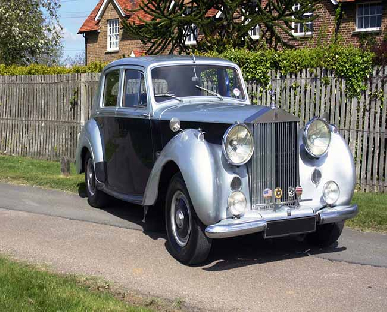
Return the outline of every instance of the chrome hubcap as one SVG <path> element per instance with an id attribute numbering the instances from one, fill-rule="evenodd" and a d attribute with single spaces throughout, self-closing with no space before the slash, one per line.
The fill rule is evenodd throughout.
<path id="1" fill-rule="evenodd" d="M 174 195 L 172 199 L 170 215 L 170 219 L 172 228 L 172 233 L 178 245 L 182 247 L 186 246 L 188 242 L 190 236 L 191 230 L 191 210 L 188 201 L 186 197 L 181 191 L 177 191 Z"/>
<path id="2" fill-rule="evenodd" d="M 95 194 L 95 184 L 94 171 L 93 164 L 91 159 L 89 159 L 87 163 L 86 172 L 87 187 L 90 194 L 93 195 Z"/>
<path id="3" fill-rule="evenodd" d="M 184 223 L 184 213 L 180 210 L 179 209 L 176 213 L 176 223 L 179 229 L 181 229 L 183 227 Z"/>

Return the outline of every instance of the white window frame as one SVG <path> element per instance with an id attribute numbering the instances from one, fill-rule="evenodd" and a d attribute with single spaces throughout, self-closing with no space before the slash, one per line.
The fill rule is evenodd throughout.
<path id="1" fill-rule="evenodd" d="M 192 24 L 190 28 L 186 27 L 185 31 L 184 29 L 185 39 L 185 45 L 190 46 L 197 45 L 197 41 L 195 38 L 195 34 L 197 39 L 198 33 L 198 29 L 196 25 L 194 24 Z"/>
<path id="2" fill-rule="evenodd" d="M 296 32 L 295 29 L 296 27 L 299 28 L 301 23 L 292 22 L 292 34 L 296 37 L 303 37 L 312 36 L 313 34 L 313 29 L 312 31 L 302 32 Z M 295 13 L 295 11 L 300 9 L 301 4 L 299 3 L 295 5 L 294 5 L 292 9 Z M 307 13 L 305 13 L 304 16 L 313 16 L 313 13 L 311 12 Z M 314 21 L 310 22 L 312 25 L 313 27 L 313 22 Z M 305 23 L 306 26 L 306 24 L 310 24 L 309 23 Z M 305 25 L 304 27 L 305 30 Z"/>
<path id="3" fill-rule="evenodd" d="M 249 35 L 252 40 L 259 40 L 260 38 L 260 28 L 258 23 L 257 25 L 252 28 L 248 31 Z M 254 33 L 255 31 L 255 35 Z"/>
<path id="4" fill-rule="evenodd" d="M 119 51 L 119 47 L 120 35 L 119 33 L 120 29 L 120 20 L 118 19 L 111 19 L 107 21 L 107 51 L 110 52 L 115 52 Z"/>
<path id="5" fill-rule="evenodd" d="M 382 30 L 381 29 L 381 27 L 377 27 L 359 28 L 358 25 L 358 10 L 359 6 L 363 5 L 367 5 L 378 4 L 382 6 L 382 10 L 381 19 L 383 18 L 383 5 L 381 1 L 371 1 L 373 2 L 368 2 L 358 3 L 356 6 L 356 22 L 355 20 L 356 27 L 356 31 L 359 32 L 378 31 Z M 370 14 L 369 16 L 371 16 Z"/>

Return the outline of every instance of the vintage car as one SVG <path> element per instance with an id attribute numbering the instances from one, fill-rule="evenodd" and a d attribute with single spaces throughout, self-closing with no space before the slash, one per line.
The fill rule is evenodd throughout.
<path id="1" fill-rule="evenodd" d="M 151 56 L 147 57 L 121 59 L 108 65 L 102 73 L 91 116 L 80 134 L 76 158 L 78 173 L 85 172 L 88 200 L 93 207 L 106 206 L 109 196 L 143 206 L 145 213 L 149 209 L 164 209 L 168 248 L 173 257 L 185 264 L 200 263 L 207 258 L 213 239 L 225 238 L 261 232 L 265 239 L 291 235 L 303 235 L 309 242 L 322 246 L 332 245 L 341 234 L 345 220 L 354 217 L 359 209 L 351 203 L 355 185 L 355 171 L 351 152 L 335 126 L 318 117 L 312 119 L 300 130 L 298 118 L 273 105 L 269 107 L 250 104 L 241 71 L 236 64 L 222 59 L 187 56 Z"/>

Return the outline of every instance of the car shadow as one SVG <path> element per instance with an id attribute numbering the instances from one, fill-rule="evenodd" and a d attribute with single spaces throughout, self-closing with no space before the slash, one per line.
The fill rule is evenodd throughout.
<path id="1" fill-rule="evenodd" d="M 264 239 L 261 233 L 248 235 L 239 237 L 223 239 L 213 239 L 212 248 L 208 258 L 204 263 L 195 266 L 207 271 L 222 271 L 236 268 L 265 263 L 305 257 L 313 255 L 342 252 L 347 249 L 345 247 L 334 245 L 328 248 L 319 248 L 309 245 L 299 236 L 270 239 Z M 155 240 L 162 238 L 166 240 L 166 234 L 163 209 L 154 207 L 149 209 L 144 223 L 144 211 L 142 206 L 131 204 L 111 197 L 109 205 L 103 208 L 97 208 L 128 222 L 138 225 L 144 234 Z M 79 183 L 79 196 L 85 199 L 85 187 L 84 183 Z"/>
<path id="2" fill-rule="evenodd" d="M 162 209 L 157 209 L 157 207 L 150 208 L 144 221 L 144 210 L 142 206 L 133 204 L 111 197 L 109 199 L 109 203 L 106 207 L 100 208 L 92 208 L 103 211 L 123 220 L 127 221 L 132 224 L 137 225 L 132 227 L 128 226 L 127 228 L 130 228 L 140 230 L 153 239 L 156 240 L 160 238 L 166 238 L 165 231 L 163 211 Z M 83 182 L 78 184 L 78 193 L 81 198 L 87 198 L 86 189 L 85 183 Z"/>
<path id="3" fill-rule="evenodd" d="M 213 240 L 212 250 L 206 262 L 202 267 L 207 271 L 222 271 L 259 264 L 299 258 L 326 253 L 331 253 L 342 252 L 348 248 L 340 246 L 337 243 L 330 247 L 324 248 L 320 248 L 310 245 L 299 236 L 283 237 L 285 238 L 264 239 L 261 233 L 239 237 L 217 240 Z"/>

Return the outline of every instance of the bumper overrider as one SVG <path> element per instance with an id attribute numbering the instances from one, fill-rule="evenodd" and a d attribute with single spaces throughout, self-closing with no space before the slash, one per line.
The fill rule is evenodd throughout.
<path id="1" fill-rule="evenodd" d="M 355 217 L 358 212 L 358 206 L 356 205 L 345 205 L 333 207 L 326 207 L 316 212 L 312 209 L 306 209 L 292 210 L 290 214 L 288 209 L 281 209 L 281 211 L 263 215 L 258 212 L 247 214 L 240 218 L 236 219 L 226 219 L 207 227 L 205 231 L 208 238 L 227 238 L 259 232 L 263 232 L 265 237 L 277 237 L 312 232 L 316 230 L 316 225 L 340 222 Z"/>

